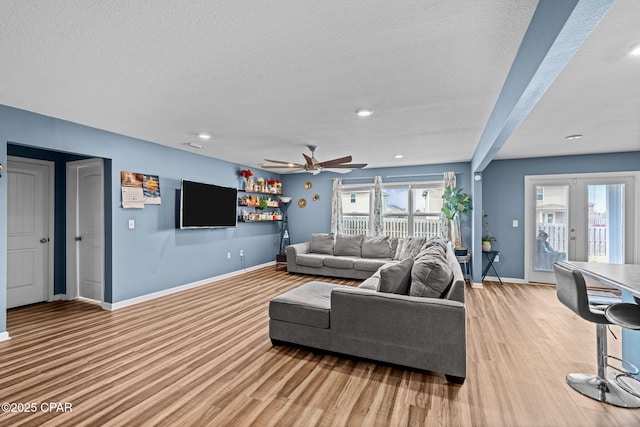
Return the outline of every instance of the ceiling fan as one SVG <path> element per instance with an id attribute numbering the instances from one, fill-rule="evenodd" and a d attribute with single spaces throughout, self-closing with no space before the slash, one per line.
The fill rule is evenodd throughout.
<path id="1" fill-rule="evenodd" d="M 318 146 L 312 145 L 308 145 L 308 147 L 311 152 L 311 157 L 303 153 L 305 164 L 265 159 L 265 161 L 279 164 L 277 165 L 264 165 L 261 167 L 268 169 L 288 169 L 292 172 L 307 172 L 312 173 L 315 175 L 323 171 L 330 171 L 340 173 L 347 173 L 354 169 L 366 168 L 367 164 L 363 164 L 349 163 L 353 160 L 350 155 L 348 156 L 321 162 L 315 158 L 315 152 Z"/>

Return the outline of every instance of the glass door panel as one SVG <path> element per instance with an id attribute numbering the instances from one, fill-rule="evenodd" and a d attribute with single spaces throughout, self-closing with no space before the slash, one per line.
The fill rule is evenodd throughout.
<path id="1" fill-rule="evenodd" d="M 569 237 L 569 185 L 535 185 L 536 202 L 535 219 L 536 223 L 535 236 L 535 256 L 534 271 L 553 272 L 553 262 L 567 259 Z"/>
<path id="2" fill-rule="evenodd" d="M 624 263 L 624 214 L 625 210 L 624 201 L 625 184 L 587 184 L 587 191 L 588 215 L 587 230 L 588 250 L 588 262 Z"/>

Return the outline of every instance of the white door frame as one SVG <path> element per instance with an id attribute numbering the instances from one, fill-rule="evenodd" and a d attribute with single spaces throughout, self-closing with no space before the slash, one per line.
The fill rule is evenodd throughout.
<path id="1" fill-rule="evenodd" d="M 77 299 L 79 296 L 78 263 L 79 253 L 77 249 L 76 237 L 78 220 L 77 215 L 78 204 L 77 200 L 78 194 L 78 165 L 86 165 L 92 163 L 99 163 L 101 168 L 102 180 L 100 187 L 100 198 L 103 208 L 100 213 L 102 216 L 102 222 L 101 244 L 102 248 L 101 269 L 102 285 L 100 293 L 101 297 L 99 303 L 104 306 L 104 298 L 105 284 L 104 279 L 105 265 L 104 261 L 105 247 L 105 241 L 104 232 L 105 228 L 104 213 L 104 160 L 101 158 L 92 158 L 90 159 L 67 162 L 66 167 L 67 188 L 66 203 L 66 210 L 67 214 L 66 223 L 66 239 L 67 243 L 66 252 L 67 279 L 66 280 L 66 298 L 70 300 Z M 94 301 L 87 299 L 83 299 L 87 301 Z"/>
<path id="2" fill-rule="evenodd" d="M 618 172 L 588 173 L 566 174 L 536 175 L 529 175 L 525 176 L 525 211 L 524 254 L 525 258 L 524 267 L 524 278 L 525 282 L 529 282 L 530 278 L 531 265 L 533 258 L 533 240 L 536 237 L 530 233 L 531 221 L 535 221 L 535 203 L 533 203 L 533 191 L 531 183 L 535 181 L 548 180 L 550 184 L 555 180 L 557 181 L 577 179 L 583 179 L 587 180 L 596 179 L 632 178 L 633 182 L 632 199 L 633 206 L 626 211 L 632 211 L 632 215 L 626 215 L 627 224 L 630 224 L 633 228 L 633 233 L 629 243 L 632 243 L 631 255 L 624 257 L 628 260 L 631 259 L 635 263 L 640 263 L 640 215 L 640 171 L 622 171 Z"/>
<path id="3" fill-rule="evenodd" d="M 55 162 L 51 161 L 14 156 L 7 156 L 7 162 L 17 162 L 47 166 L 49 170 L 48 177 L 49 184 L 47 189 L 48 191 L 48 198 L 47 207 L 49 216 L 48 231 L 49 245 L 47 253 L 47 282 L 45 285 L 47 288 L 47 297 L 49 302 L 55 299 L 64 299 L 64 295 L 54 296 L 54 266 L 55 244 Z M 10 166 L 7 164 L 7 169 Z"/>

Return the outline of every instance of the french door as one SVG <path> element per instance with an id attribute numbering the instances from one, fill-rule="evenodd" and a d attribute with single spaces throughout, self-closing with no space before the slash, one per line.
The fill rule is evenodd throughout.
<path id="1" fill-rule="evenodd" d="M 636 203 L 638 198 L 636 192 L 638 173 L 598 174 L 535 176 L 525 177 L 525 262 L 526 280 L 534 282 L 556 283 L 552 263 L 563 260 L 615 263 L 635 263 L 637 215 Z"/>

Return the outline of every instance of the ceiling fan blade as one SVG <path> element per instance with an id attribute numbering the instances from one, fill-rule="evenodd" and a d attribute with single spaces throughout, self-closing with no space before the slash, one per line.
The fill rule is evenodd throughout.
<path id="1" fill-rule="evenodd" d="M 338 165 L 334 165 L 329 167 L 332 168 L 341 168 L 354 169 L 358 169 L 363 168 L 367 166 L 367 164 L 340 164 Z"/>
<path id="2" fill-rule="evenodd" d="M 290 165 L 291 164 L 296 164 L 292 162 L 291 162 L 275 160 L 268 159 L 264 159 L 265 161 L 275 163 Z"/>
<path id="3" fill-rule="evenodd" d="M 289 164 L 285 165 L 263 165 L 262 168 L 275 169 L 292 169 L 303 168 L 306 166 L 299 164 Z"/>
<path id="4" fill-rule="evenodd" d="M 313 159 L 305 154 L 303 152 L 304 159 L 305 157 L 306 164 L 306 168 L 313 169 Z"/>
<path id="5" fill-rule="evenodd" d="M 344 174 L 348 173 L 352 171 L 351 169 L 341 168 L 324 168 L 323 171 L 325 171 L 337 173 Z"/>
<path id="6" fill-rule="evenodd" d="M 331 167 L 331 165 L 346 163 L 348 163 L 352 161 L 352 156 L 348 155 L 350 156 L 343 157 L 321 162 L 319 164 L 324 167 Z"/>

